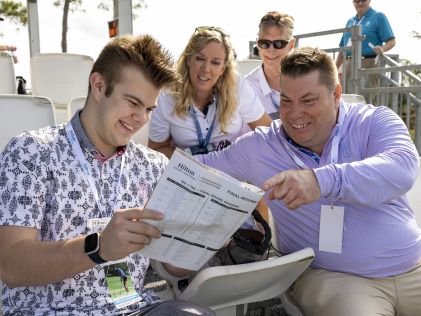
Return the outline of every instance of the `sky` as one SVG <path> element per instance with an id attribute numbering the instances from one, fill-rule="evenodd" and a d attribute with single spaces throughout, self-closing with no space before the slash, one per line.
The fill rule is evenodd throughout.
<path id="1" fill-rule="evenodd" d="M 249 41 L 255 40 L 260 19 L 266 12 L 274 10 L 291 14 L 295 19 L 294 35 L 343 28 L 349 18 L 356 13 L 351 0 L 326 0 L 322 1 L 302 0 L 193 0 L 144 0 L 148 7 L 136 12 L 137 17 L 133 23 L 134 34 L 147 33 L 158 39 L 177 59 L 197 26 L 210 25 L 222 27 L 229 34 L 239 60 L 246 59 L 249 53 Z M 371 0 L 371 7 L 386 14 L 396 37 L 397 45 L 389 53 L 396 54 L 415 63 L 421 63 L 421 39 L 416 39 L 410 36 L 410 32 L 415 30 L 421 33 L 421 0 Z M 68 52 L 88 55 L 95 59 L 108 40 L 108 21 L 113 19 L 113 13 L 96 9 L 98 0 L 85 0 L 82 8 L 85 12 L 71 13 L 69 17 Z M 53 0 L 38 0 L 38 7 L 40 31 L 40 45 L 42 53 L 61 52 L 61 26 L 62 10 L 53 6 Z M 15 65 L 16 75 L 22 75 L 27 81 L 30 88 L 30 61 L 28 31 L 25 26 L 17 30 L 15 25 L 3 20 L 0 24 L 0 43 L 18 46 L 17 55 L 20 61 Z M 323 48 L 333 48 L 338 46 L 340 34 L 302 40 L 299 46 L 308 45 Z"/>

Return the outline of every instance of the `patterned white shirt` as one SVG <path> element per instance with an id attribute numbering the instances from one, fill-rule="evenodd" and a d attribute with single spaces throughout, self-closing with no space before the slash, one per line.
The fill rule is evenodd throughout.
<path id="1" fill-rule="evenodd" d="M 9 225 L 35 228 L 39 230 L 39 241 L 60 241 L 86 235 L 92 232 L 87 226 L 87 220 L 91 218 L 111 217 L 115 209 L 137 207 L 144 207 L 168 161 L 163 155 L 131 141 L 115 155 L 106 160 L 98 159 L 100 155 L 89 140 L 83 130 L 77 113 L 71 122 L 90 168 L 98 192 L 100 208 L 98 208 L 87 179 L 74 155 L 67 137 L 64 125 L 25 132 L 11 140 L 0 157 L 0 225 Z M 36 286 L 12 288 L 3 287 L 3 315 L 114 315 L 120 313 L 114 306 L 108 291 L 103 267 L 98 265 L 93 268 L 62 281 L 44 286 Z M 154 303 L 153 293 L 148 293 L 143 290 L 143 282 L 149 263 L 149 259 L 138 254 L 128 256 L 127 263 L 136 291 L 149 303 Z M 125 155 L 125 163 L 120 177 L 120 168 L 123 155 Z M 137 305 L 130 308 L 136 311 Z"/>

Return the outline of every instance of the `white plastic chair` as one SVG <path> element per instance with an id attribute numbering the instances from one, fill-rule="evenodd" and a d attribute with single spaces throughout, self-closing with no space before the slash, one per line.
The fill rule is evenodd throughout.
<path id="1" fill-rule="evenodd" d="M 341 96 L 343 100 L 347 103 L 366 103 L 365 99 L 362 95 L 354 94 L 342 94 Z"/>
<path id="2" fill-rule="evenodd" d="M 166 271 L 161 263 L 154 261 L 151 263 L 154 270 L 171 285 L 170 293 L 164 292 L 163 299 L 177 298 L 207 306 L 214 310 L 218 316 L 230 316 L 240 314 L 245 315 L 246 311 L 246 307 L 248 303 L 258 302 L 278 297 L 288 289 L 292 284 L 305 270 L 310 264 L 314 258 L 314 251 L 310 247 L 291 254 L 262 261 L 252 263 L 237 265 L 219 266 L 211 267 L 201 270 L 186 288 L 180 293 L 177 285 L 180 279 L 173 276 Z M 158 291 L 157 295 L 162 295 Z"/>
<path id="3" fill-rule="evenodd" d="M 9 54 L 5 52 L 0 52 L 0 94 L 17 94 L 15 71 L 13 57 Z"/>
<path id="4" fill-rule="evenodd" d="M 55 115 L 53 105 L 51 100 L 45 97 L 40 97 L 25 95 L 5 95 L 0 95 L 0 149 L 1 151 L 11 138 L 26 130 L 32 130 L 51 125 L 55 125 Z"/>
<path id="5" fill-rule="evenodd" d="M 77 54 L 61 53 L 41 53 L 33 56 L 30 61 L 32 90 L 32 94 L 37 95 L 46 96 L 52 100 L 57 112 L 57 118 L 58 122 L 63 123 L 67 121 L 67 106 L 71 99 L 80 96 L 87 95 L 89 79 L 89 75 L 94 62 L 90 56 Z"/>
<path id="6" fill-rule="evenodd" d="M 72 98 L 68 104 L 67 108 L 68 120 L 70 120 L 78 110 L 83 108 L 85 104 L 86 100 L 86 96 L 82 96 L 78 97 Z"/>
<path id="7" fill-rule="evenodd" d="M 148 146 L 149 125 L 149 120 L 140 130 L 133 135 L 132 139 L 137 143 L 139 143 L 145 146 Z"/>
<path id="8" fill-rule="evenodd" d="M 249 73 L 249 72 L 262 64 L 262 61 L 258 59 L 248 59 L 250 60 L 245 60 L 237 61 L 237 67 L 240 74 L 244 76 L 245 75 Z"/>

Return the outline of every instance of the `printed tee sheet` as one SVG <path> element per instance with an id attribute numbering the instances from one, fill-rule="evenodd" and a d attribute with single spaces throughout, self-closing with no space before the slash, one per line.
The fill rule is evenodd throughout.
<path id="1" fill-rule="evenodd" d="M 189 155 L 180 150 L 176 150 L 167 166 L 145 208 L 147 208 L 163 212 L 166 217 L 161 221 L 149 221 L 161 231 L 161 238 L 153 240 L 151 244 L 140 251 L 143 255 L 162 262 L 168 262 L 176 266 L 192 270 L 199 270 L 251 215 L 257 203 L 263 195 L 263 191 L 255 186 L 239 181 L 221 172 L 202 164 Z"/>

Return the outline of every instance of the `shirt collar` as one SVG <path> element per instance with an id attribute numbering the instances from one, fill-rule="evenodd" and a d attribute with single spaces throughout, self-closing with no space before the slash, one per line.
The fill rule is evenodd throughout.
<path id="1" fill-rule="evenodd" d="M 272 90 L 268 83 L 264 73 L 263 66 L 263 64 L 262 64 L 259 69 L 258 73 L 259 81 L 262 93 L 265 96 L 270 95 L 272 92 Z"/>
<path id="2" fill-rule="evenodd" d="M 97 150 L 88 137 L 85 132 L 81 123 L 80 116 L 80 114 L 82 110 L 78 110 L 72 118 L 70 122 L 71 122 L 74 131 L 82 149 L 86 149 L 90 151 L 94 154 L 95 158 L 103 162 L 107 159 Z M 119 148 L 118 146 L 116 153 L 111 156 L 110 158 L 116 156 L 116 155 L 120 156 L 124 154 L 126 149 L 126 146 L 120 146 Z"/>
<path id="3" fill-rule="evenodd" d="M 358 19 L 358 15 L 356 13 L 355 18 L 355 20 L 358 21 L 362 19 L 364 18 L 368 18 L 375 14 L 376 11 L 371 7 L 369 7 L 365 14 L 361 17 L 361 19 Z"/>

